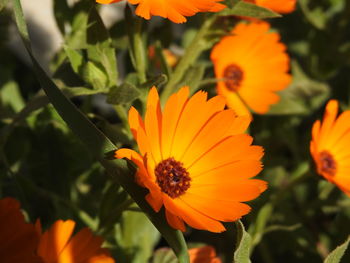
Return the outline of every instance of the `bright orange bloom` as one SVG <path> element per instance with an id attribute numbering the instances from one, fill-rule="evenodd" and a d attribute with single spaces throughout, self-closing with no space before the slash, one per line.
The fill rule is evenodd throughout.
<path id="1" fill-rule="evenodd" d="M 259 6 L 263 7 L 268 8 L 278 13 L 289 13 L 294 11 L 295 10 L 296 0 L 247 0 L 245 1 L 254 3 Z"/>
<path id="2" fill-rule="evenodd" d="M 220 258 L 216 257 L 216 253 L 214 248 L 210 246 L 206 246 L 202 247 L 190 249 L 189 248 L 190 263 L 220 263 L 222 262 Z"/>
<path id="3" fill-rule="evenodd" d="M 135 108 L 131 108 L 129 112 L 129 122 L 130 128 L 137 143 L 141 154 L 129 149 L 121 149 L 116 152 L 116 158 L 129 158 L 139 167 L 135 177 L 138 183 L 149 190 L 146 199 L 157 213 L 164 204 L 168 222 L 173 228 L 185 231 L 185 226 L 184 222 L 194 228 L 218 232 L 222 232 L 226 228 L 218 221 L 235 221 L 250 212 L 250 207 L 242 202 L 252 200 L 261 194 L 266 188 L 266 182 L 251 178 L 260 172 L 262 168 L 260 160 L 263 154 L 263 148 L 259 146 L 252 146 L 252 137 L 243 133 L 251 122 L 248 116 L 237 117 L 233 110 L 224 110 L 225 102 L 223 97 L 217 96 L 207 101 L 207 92 L 199 91 L 189 99 L 189 87 L 183 87 L 169 98 L 162 112 L 157 91 L 153 86 L 148 96 L 147 107 L 144 122 Z"/>
<path id="4" fill-rule="evenodd" d="M 45 263 L 114 263 L 115 261 L 109 256 L 109 252 L 100 246 L 103 242 L 102 238 L 93 235 L 91 231 L 87 228 L 84 228 L 72 237 L 73 231 L 75 226 L 75 222 L 71 220 L 64 221 L 62 220 L 58 220 L 53 224 L 49 230 L 42 234 L 40 222 L 37 223 L 37 230 L 41 236 L 39 245 L 36 252 L 41 256 Z"/>
<path id="5" fill-rule="evenodd" d="M 24 217 L 20 210 L 20 205 L 18 201 L 12 198 L 5 198 L 0 200 L 0 262 L 15 263 L 21 262 L 30 263 L 42 263 L 41 258 L 36 255 L 36 248 L 39 241 L 39 237 L 36 232 L 34 225 L 29 224 L 25 222 Z"/>
<path id="6" fill-rule="evenodd" d="M 176 23 L 183 23 L 187 21 L 185 17 L 192 16 L 199 12 L 217 12 L 225 8 L 226 6 L 219 3 L 223 0 L 127 0 L 131 4 L 138 5 L 136 9 L 136 14 L 141 17 L 148 20 L 153 16 L 160 16 L 168 19 Z M 119 2 L 123 0 L 96 0 L 97 3 L 104 4 L 109 4 Z"/>
<path id="7" fill-rule="evenodd" d="M 322 124 L 318 119 L 314 124 L 312 130 L 312 140 L 310 146 L 311 153 L 317 168 L 317 172 L 330 182 L 336 185 L 350 197 L 350 110 L 343 112 L 337 119 L 338 107 L 338 102 L 335 100 L 330 100 L 327 105 Z"/>
<path id="8" fill-rule="evenodd" d="M 269 32 L 270 28 L 269 24 L 265 22 L 256 22 L 251 24 L 240 23 L 233 29 L 232 34 L 223 38 L 213 49 L 211 54 L 211 58 L 214 64 L 216 77 L 223 80 L 218 82 L 217 91 L 226 98 L 227 105 L 234 110 L 239 115 L 250 115 L 248 107 L 257 113 L 262 114 L 266 113 L 271 105 L 279 102 L 279 97 L 275 92 L 285 89 L 291 81 L 291 77 L 288 73 L 289 67 L 289 58 L 285 51 L 287 47 L 280 42 L 280 35 L 275 32 Z"/>

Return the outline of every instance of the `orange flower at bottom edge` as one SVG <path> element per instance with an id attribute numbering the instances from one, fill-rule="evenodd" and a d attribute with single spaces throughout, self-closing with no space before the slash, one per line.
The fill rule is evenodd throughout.
<path id="1" fill-rule="evenodd" d="M 116 152 L 116 158 L 127 158 L 133 161 L 138 167 L 136 182 L 150 191 L 145 198 L 157 213 L 164 204 L 167 222 L 174 228 L 185 231 L 185 223 L 196 229 L 208 230 L 214 232 L 221 232 L 226 230 L 220 221 L 229 222 L 237 220 L 250 211 L 250 207 L 243 203 L 254 199 L 260 195 L 266 188 L 266 182 L 252 178 L 262 170 L 260 159 L 263 155 L 263 148 L 259 146 L 252 146 L 252 137 L 244 133 L 251 120 L 248 116 L 237 117 L 232 109 L 225 110 L 225 99 L 221 96 L 216 96 L 207 101 L 207 92 L 199 91 L 189 99 L 189 87 L 183 87 L 169 98 L 163 110 L 161 110 L 157 89 L 153 87 L 150 91 L 147 101 L 147 108 L 144 122 L 135 108 L 131 108 L 129 112 L 129 122 L 130 128 L 137 143 L 141 154 L 129 149 L 121 149 Z"/>
<path id="2" fill-rule="evenodd" d="M 322 123 L 318 119 L 314 124 L 312 130 L 312 140 L 310 144 L 310 151 L 317 168 L 317 172 L 330 182 L 336 185 L 346 194 L 350 197 L 350 110 L 344 111 L 337 119 L 338 107 L 338 102 L 335 100 L 330 100 L 327 104 Z"/>
<path id="3" fill-rule="evenodd" d="M 167 18 L 173 22 L 178 23 L 183 23 L 187 21 L 185 17 L 192 16 L 199 12 L 217 12 L 225 8 L 226 6 L 219 3 L 223 0 L 157 0 L 128 0 L 129 4 L 138 5 L 136 9 L 136 14 L 141 17 L 148 20 L 153 16 L 160 16 L 164 18 Z M 109 4 L 119 2 L 123 0 L 96 0 L 97 3 L 104 4 Z"/>
<path id="4" fill-rule="evenodd" d="M 211 246 L 206 246 L 202 247 L 189 249 L 190 263 L 220 263 L 222 262 L 221 259 L 216 256 L 216 254 L 215 249 Z"/>
<path id="5" fill-rule="evenodd" d="M 282 13 L 284 14 L 293 12 L 295 10 L 296 0 L 246 0 L 247 2 L 251 2 L 256 4 L 256 5 L 271 9 L 272 10 L 278 13 Z"/>
<path id="6" fill-rule="evenodd" d="M 24 217 L 20 210 L 20 205 L 18 201 L 12 198 L 7 197 L 0 200 L 0 262 L 15 263 L 21 262 L 30 263 L 42 263 L 41 258 L 36 255 L 36 248 L 39 241 L 39 237 L 36 232 L 34 225 L 25 222 Z"/>
<path id="7" fill-rule="evenodd" d="M 40 222 L 39 220 L 36 225 L 37 230 L 40 234 L 40 241 L 37 250 L 37 254 L 42 257 L 44 263 L 115 263 L 114 259 L 109 256 L 109 252 L 105 249 L 100 247 L 104 240 L 102 238 L 95 236 L 92 233 L 88 228 L 84 228 L 72 237 L 73 231 L 75 226 L 75 222 L 71 220 L 64 221 L 62 220 L 57 220 L 51 227 L 50 229 L 42 234 Z"/>
<path id="8" fill-rule="evenodd" d="M 286 52 L 286 46 L 280 42 L 280 35 L 275 32 L 269 32 L 270 28 L 269 24 L 265 22 L 256 22 L 248 24 L 240 23 L 232 30 L 232 35 L 226 36 L 214 47 L 211 53 L 211 59 L 214 65 L 216 78 L 225 80 L 219 81 L 217 85 L 217 92 L 226 98 L 227 105 L 235 111 L 237 115 L 250 115 L 250 109 L 257 113 L 262 114 L 267 113 L 271 105 L 279 102 L 279 96 L 275 93 L 288 87 L 291 81 L 291 77 L 288 72 L 289 68 L 289 58 Z"/>

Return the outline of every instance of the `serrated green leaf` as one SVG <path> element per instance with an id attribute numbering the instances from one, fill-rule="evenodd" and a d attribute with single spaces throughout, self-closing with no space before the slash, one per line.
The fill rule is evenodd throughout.
<path id="1" fill-rule="evenodd" d="M 221 16 L 228 16 L 230 15 L 248 17 L 261 19 L 270 18 L 281 17 L 281 15 L 267 8 L 262 7 L 248 2 L 242 1 L 240 1 L 231 8 L 226 8 L 218 14 Z"/>
<path id="2" fill-rule="evenodd" d="M 347 240 L 341 245 L 339 246 L 334 250 L 330 253 L 324 261 L 324 263 L 337 263 L 341 262 L 341 260 L 345 252 L 348 247 L 350 240 L 350 235 Z"/>
<path id="3" fill-rule="evenodd" d="M 251 263 L 250 258 L 250 251 L 251 243 L 252 241 L 250 236 L 245 230 L 244 226 L 240 220 L 235 222 L 235 224 L 237 232 L 237 242 L 236 249 L 234 253 L 234 258 L 233 263 Z"/>
<path id="4" fill-rule="evenodd" d="M 92 62 L 88 61 L 84 66 L 84 67 L 82 75 L 83 79 L 94 87 L 94 89 L 99 90 L 103 89 L 108 86 L 107 84 L 108 80 L 106 75 L 104 71 L 102 70 Z"/>
<path id="5" fill-rule="evenodd" d="M 82 54 L 79 52 L 67 46 L 64 46 L 64 49 L 74 72 L 78 74 L 82 74 L 83 72 L 84 59 Z"/>
<path id="6" fill-rule="evenodd" d="M 95 63 L 101 67 L 105 72 L 108 78 L 108 87 L 112 87 L 117 85 L 118 74 L 117 67 L 117 63 L 115 51 L 112 45 L 112 41 L 109 35 L 109 33 L 95 7 L 96 6 L 92 6 L 89 13 L 88 20 L 89 25 L 87 29 L 87 41 L 88 49 L 87 47 L 88 54 L 88 58 Z"/>
<path id="7" fill-rule="evenodd" d="M 126 82 L 121 85 L 117 87 L 112 88 L 109 93 L 107 98 L 107 102 L 111 104 L 117 105 L 122 104 L 126 104 L 130 103 L 136 99 L 141 95 L 140 91 L 133 85 L 129 83 Z"/>

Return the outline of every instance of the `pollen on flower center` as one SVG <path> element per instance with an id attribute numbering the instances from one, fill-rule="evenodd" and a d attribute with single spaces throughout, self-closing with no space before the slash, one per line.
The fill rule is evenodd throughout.
<path id="1" fill-rule="evenodd" d="M 189 187 L 190 187 L 190 183 L 191 179 L 187 170 L 184 168 L 182 163 L 177 161 L 171 157 L 161 162 L 156 166 L 155 171 L 156 179 L 157 183 L 163 192 L 170 196 L 171 198 L 175 198 L 184 194 Z"/>
<path id="2" fill-rule="evenodd" d="M 323 151 L 319 154 L 319 158 L 321 166 L 320 169 L 324 172 L 332 176 L 333 176 L 336 174 L 337 164 L 332 155 L 327 151 Z"/>
<path id="3" fill-rule="evenodd" d="M 225 83 L 227 88 L 232 91 L 237 91 L 239 88 L 244 76 L 244 73 L 240 67 L 235 64 L 231 64 L 227 66 L 224 71 L 223 76 L 225 79 Z"/>

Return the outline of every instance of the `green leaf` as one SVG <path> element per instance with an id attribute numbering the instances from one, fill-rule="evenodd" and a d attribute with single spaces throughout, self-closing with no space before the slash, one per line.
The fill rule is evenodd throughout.
<path id="1" fill-rule="evenodd" d="M 348 238 L 343 244 L 339 246 L 334 250 L 330 253 L 324 261 L 324 263 L 337 263 L 341 262 L 341 258 L 342 258 L 345 252 L 348 247 L 350 240 L 350 235 Z"/>
<path id="2" fill-rule="evenodd" d="M 192 94 L 197 90 L 198 90 L 204 75 L 206 66 L 204 65 L 206 64 L 199 64 L 191 67 L 190 67 L 185 75 L 183 80 L 181 82 L 181 86 L 189 86 L 191 94 Z"/>
<path id="3" fill-rule="evenodd" d="M 158 87 L 158 88 L 165 84 L 166 83 L 168 79 L 167 75 L 163 74 L 156 76 L 148 80 L 139 86 L 141 87 L 139 88 L 143 89 L 147 90 L 147 91 L 154 86 Z"/>
<path id="4" fill-rule="evenodd" d="M 154 252 L 152 263 L 177 263 L 177 260 L 175 255 L 171 249 L 167 248 L 161 248 L 157 250 L 156 250 L 155 254 Z"/>
<path id="5" fill-rule="evenodd" d="M 140 92 L 135 86 L 127 82 L 126 82 L 121 85 L 117 87 L 112 88 L 108 94 L 107 101 L 108 103 L 117 105 L 120 104 L 128 104 L 132 102 L 139 97 L 141 93 Z"/>
<path id="6" fill-rule="evenodd" d="M 74 72 L 78 74 L 82 74 L 83 72 L 84 60 L 83 55 L 79 52 L 67 46 L 64 46 L 64 49 L 67 56 L 72 67 Z"/>
<path id="7" fill-rule="evenodd" d="M 233 263 L 250 263 L 250 253 L 251 241 L 252 241 L 250 236 L 245 230 L 244 226 L 240 220 L 235 222 L 235 224 L 237 232 L 237 242 L 236 249 L 234 253 L 234 258 Z"/>
<path id="8" fill-rule="evenodd" d="M 87 28 L 87 32 L 88 58 L 105 71 L 108 78 L 108 87 L 112 87 L 117 85 L 118 74 L 117 67 L 117 63 L 115 51 L 112 45 L 112 41 L 109 35 L 109 33 L 104 24 L 94 5 L 90 9 L 88 20 L 89 27 Z"/>
<path id="9" fill-rule="evenodd" d="M 151 206 L 146 202 L 145 198 L 146 190 L 140 186 L 136 184 L 133 175 L 135 171 L 132 165 L 128 166 L 124 160 L 119 160 L 109 161 L 104 158 L 105 154 L 117 150 L 111 141 L 90 122 L 76 107 L 59 89 L 52 80 L 48 77 L 35 58 L 32 53 L 28 32 L 24 17 L 20 0 L 13 0 L 13 9 L 17 25 L 22 39 L 32 62 L 34 71 L 42 87 L 53 105 L 62 118 L 76 135 L 82 140 L 88 149 L 94 156 L 105 168 L 108 174 L 123 187 L 146 214 L 174 250 L 181 263 L 188 263 L 189 259 L 186 242 L 181 232 L 170 227 L 167 222 L 164 211 L 155 213 Z"/>
<path id="10" fill-rule="evenodd" d="M 108 86 L 107 84 L 108 80 L 106 75 L 104 71 L 99 68 L 96 64 L 90 61 L 89 61 L 85 64 L 82 75 L 83 79 L 94 87 L 94 89 L 100 90 L 103 89 Z"/>
<path id="11" fill-rule="evenodd" d="M 148 262 L 153 253 L 154 248 L 160 237 L 159 233 L 155 227 L 150 223 L 148 219 L 143 213 L 131 211 L 124 212 L 122 217 L 122 221 L 119 227 L 116 232 L 116 243 L 123 248 L 123 251 L 129 251 L 130 255 L 128 256 L 133 258 L 130 262 L 135 263 L 141 263 Z"/>
<path id="12" fill-rule="evenodd" d="M 218 14 L 221 16 L 228 16 L 232 15 L 237 16 L 249 17 L 261 19 L 270 18 L 281 17 L 281 15 L 267 8 L 262 7 L 248 2 L 242 1 L 240 1 L 231 8 L 226 8 Z"/>
<path id="13" fill-rule="evenodd" d="M 9 80 L 11 81 L 6 82 L 1 89 L 0 99 L 2 104 L 10 106 L 14 111 L 14 112 L 18 112 L 24 107 L 25 103 L 22 96 L 18 86 L 16 82 L 12 80 Z"/>

